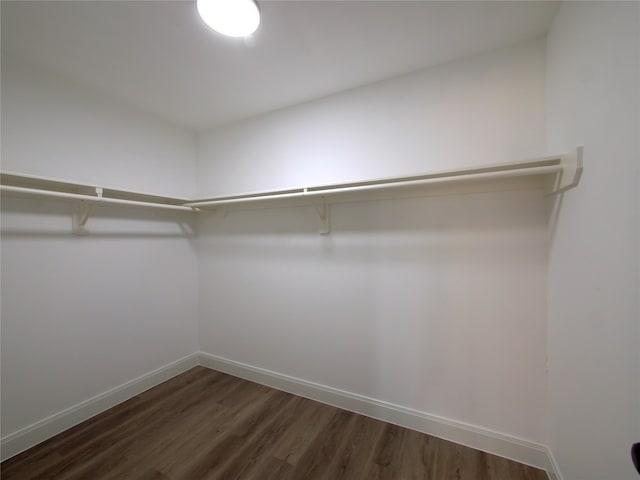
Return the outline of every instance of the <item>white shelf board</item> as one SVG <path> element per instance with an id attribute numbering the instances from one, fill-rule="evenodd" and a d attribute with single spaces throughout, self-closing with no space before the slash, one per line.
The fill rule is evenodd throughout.
<path id="1" fill-rule="evenodd" d="M 183 206 L 190 200 L 183 198 L 171 197 L 86 184 L 73 183 L 57 179 L 6 172 L 1 172 L 0 177 L 0 192 L 5 195 L 47 197 L 58 198 L 95 203 L 106 203 L 140 207 L 146 207 L 188 211 L 194 211 L 191 207 Z"/>
<path id="2" fill-rule="evenodd" d="M 472 192 L 543 188 L 550 193 L 564 191 L 577 185 L 582 170 L 581 147 L 570 154 L 545 157 L 528 161 L 497 164 L 436 172 L 411 176 L 384 178 L 336 184 L 267 191 L 204 198 L 184 204 L 203 210 L 225 208 L 271 208 L 287 206 L 316 204 L 320 202 L 329 204 L 359 201 Z"/>

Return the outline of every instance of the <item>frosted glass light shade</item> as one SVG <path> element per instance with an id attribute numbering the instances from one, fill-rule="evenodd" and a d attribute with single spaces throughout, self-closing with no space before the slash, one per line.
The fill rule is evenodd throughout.
<path id="1" fill-rule="evenodd" d="M 215 31 L 221 34 L 232 37 L 244 37 L 249 35 L 256 31 L 260 23 L 260 12 L 255 0 L 197 0 L 196 3 L 197 10 L 200 16 L 207 25 Z"/>

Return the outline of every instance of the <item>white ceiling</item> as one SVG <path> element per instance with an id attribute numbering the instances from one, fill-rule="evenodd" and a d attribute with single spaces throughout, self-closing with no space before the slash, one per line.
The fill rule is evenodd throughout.
<path id="1" fill-rule="evenodd" d="M 213 127 L 365 84 L 542 35 L 547 31 L 557 8 L 557 2 L 533 1 L 510 2 L 346 1 L 261 1 L 262 24 L 251 40 L 223 38 L 206 28 L 197 15 L 194 1 L 6 1 L 2 0 L 2 51 L 37 64 L 185 126 L 199 130 Z"/>

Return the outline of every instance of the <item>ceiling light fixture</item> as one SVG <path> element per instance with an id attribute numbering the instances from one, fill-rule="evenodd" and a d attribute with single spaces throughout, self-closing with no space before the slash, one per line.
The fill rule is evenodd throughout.
<path id="1" fill-rule="evenodd" d="M 255 32 L 260 24 L 260 11 L 257 4 L 254 0 L 196 0 L 197 11 L 204 22 L 215 31 L 221 34 L 232 37 L 245 37 Z"/>

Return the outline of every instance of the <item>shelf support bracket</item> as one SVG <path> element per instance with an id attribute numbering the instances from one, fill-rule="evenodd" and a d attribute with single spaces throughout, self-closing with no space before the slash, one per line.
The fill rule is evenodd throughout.
<path id="1" fill-rule="evenodd" d="M 579 146 L 572 152 L 563 156 L 561 160 L 562 171 L 553 179 L 551 184 L 548 189 L 548 194 L 555 194 L 564 192 L 578 185 L 583 169 L 583 147 Z"/>
<path id="2" fill-rule="evenodd" d="M 72 215 L 72 234 L 80 236 L 85 236 L 90 234 L 89 230 L 86 226 L 91 210 L 91 203 L 81 200 L 74 204 Z M 99 187 L 95 187 L 96 194 L 96 198 L 98 201 L 102 199 L 103 195 L 103 188 Z"/>
<path id="3" fill-rule="evenodd" d="M 318 233 L 322 235 L 326 235 L 330 233 L 330 206 L 327 202 L 325 197 L 322 195 L 322 203 L 319 205 L 310 200 L 317 213 L 319 218 Z"/>
<path id="4" fill-rule="evenodd" d="M 74 235 L 83 236 L 89 235 L 90 231 L 87 229 L 86 224 L 88 220 L 90 212 L 91 206 L 90 204 L 86 202 L 81 200 L 73 205 L 72 220 L 72 232 Z"/>

